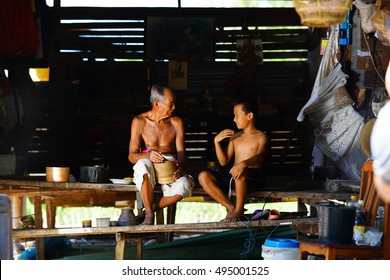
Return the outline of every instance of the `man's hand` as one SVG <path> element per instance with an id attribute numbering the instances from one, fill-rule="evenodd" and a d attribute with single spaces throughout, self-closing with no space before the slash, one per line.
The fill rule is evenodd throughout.
<path id="1" fill-rule="evenodd" d="M 157 163 L 161 163 L 165 160 L 164 159 L 160 152 L 152 150 L 153 151 L 149 152 L 149 160 L 152 162 Z"/>
<path id="2" fill-rule="evenodd" d="M 181 166 L 180 167 L 179 163 L 176 163 L 177 169 L 173 174 L 173 178 L 176 180 L 180 178 L 183 174 L 183 170 Z"/>

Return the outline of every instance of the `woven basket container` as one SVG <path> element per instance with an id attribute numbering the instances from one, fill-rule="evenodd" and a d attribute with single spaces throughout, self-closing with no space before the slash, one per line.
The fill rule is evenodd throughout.
<path id="1" fill-rule="evenodd" d="M 378 34 L 378 38 L 384 45 L 389 46 L 390 46 L 390 6 L 385 6 L 387 7 L 378 10 L 374 12 L 372 20 L 373 24 L 375 27 Z"/>
<path id="2" fill-rule="evenodd" d="M 352 0 L 294 0 L 294 5 L 297 12 L 301 19 L 302 25 L 314 27 L 326 27 L 339 24 L 345 21 L 345 17 L 347 13 L 351 7 Z"/>
<path id="3" fill-rule="evenodd" d="M 174 182 L 173 173 L 176 171 L 177 167 L 174 161 L 170 161 L 166 160 L 162 163 L 154 163 L 154 167 L 156 175 L 157 181 L 160 184 L 169 184 L 173 182 Z"/>

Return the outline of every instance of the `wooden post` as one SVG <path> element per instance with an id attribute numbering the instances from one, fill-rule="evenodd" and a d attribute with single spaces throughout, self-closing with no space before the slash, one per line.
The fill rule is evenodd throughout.
<path id="1" fill-rule="evenodd" d="M 115 260 L 124 260 L 125 253 L 125 249 L 126 243 L 125 234 L 123 233 L 117 233 L 116 236 L 116 245 L 115 256 Z"/>
<path id="2" fill-rule="evenodd" d="M 176 213 L 177 203 L 176 203 L 167 207 L 167 224 L 174 224 L 175 222 L 175 217 Z M 167 241 L 173 241 L 174 233 L 175 232 L 168 232 L 167 235 Z"/>
<path id="3" fill-rule="evenodd" d="M 34 203 L 35 223 L 35 228 L 37 229 L 41 229 L 43 228 L 42 211 L 42 205 L 41 196 L 34 196 Z M 44 245 L 44 238 L 42 237 L 40 238 L 36 238 L 36 259 L 39 260 L 44 260 L 45 258 Z"/>
<path id="4" fill-rule="evenodd" d="M 127 240 L 130 240 L 132 237 L 137 239 L 136 255 L 136 259 L 138 260 L 142 260 L 143 258 L 143 239 L 142 235 L 137 235 L 137 237 L 131 234 L 127 233 L 117 233 L 116 236 L 116 245 L 115 260 L 124 260 L 125 256 L 125 249 Z"/>
<path id="5" fill-rule="evenodd" d="M 11 199 L 12 223 L 13 228 L 19 228 L 20 226 L 19 219 L 20 217 L 25 215 L 25 209 L 24 196 L 11 196 L 10 199 Z"/>
<path id="6" fill-rule="evenodd" d="M 136 259 L 138 260 L 142 260 L 143 258 L 143 239 L 142 237 L 138 237 L 137 240 L 137 254 Z"/>
<path id="7" fill-rule="evenodd" d="M 48 198 L 44 200 L 46 205 L 46 211 L 47 227 L 50 228 L 55 228 L 56 209 L 56 207 L 53 203 L 52 199 Z"/>
<path id="8" fill-rule="evenodd" d="M 307 210 L 305 203 L 302 201 L 303 200 L 298 198 L 297 203 L 297 211 L 300 212 L 306 212 Z"/>
<path id="9" fill-rule="evenodd" d="M 164 220 L 164 209 L 160 209 L 155 212 L 156 218 L 156 225 L 165 224 Z M 157 242 L 160 243 L 165 242 L 166 240 L 166 234 L 164 233 L 158 233 L 157 236 Z"/>

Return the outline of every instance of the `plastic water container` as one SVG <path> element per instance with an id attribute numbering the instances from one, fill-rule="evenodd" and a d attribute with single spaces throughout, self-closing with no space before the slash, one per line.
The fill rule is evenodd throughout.
<path id="1" fill-rule="evenodd" d="M 8 196 L 0 193 L 0 260 L 13 260 L 13 254 L 12 233 L 12 222 L 10 200 Z"/>
<path id="2" fill-rule="evenodd" d="M 278 238 L 267 238 L 265 242 L 262 246 L 262 256 L 264 260 L 300 260 L 300 251 L 299 246 L 300 246 L 299 242 L 294 239 Z"/>

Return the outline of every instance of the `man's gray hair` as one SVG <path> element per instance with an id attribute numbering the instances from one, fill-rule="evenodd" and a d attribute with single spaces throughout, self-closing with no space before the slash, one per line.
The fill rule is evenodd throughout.
<path id="1" fill-rule="evenodd" d="M 167 89 L 172 91 L 173 90 L 171 86 L 167 84 L 156 84 L 151 87 L 150 101 L 151 104 L 152 106 L 155 101 L 163 101 L 165 98 L 164 94 L 164 90 Z"/>

